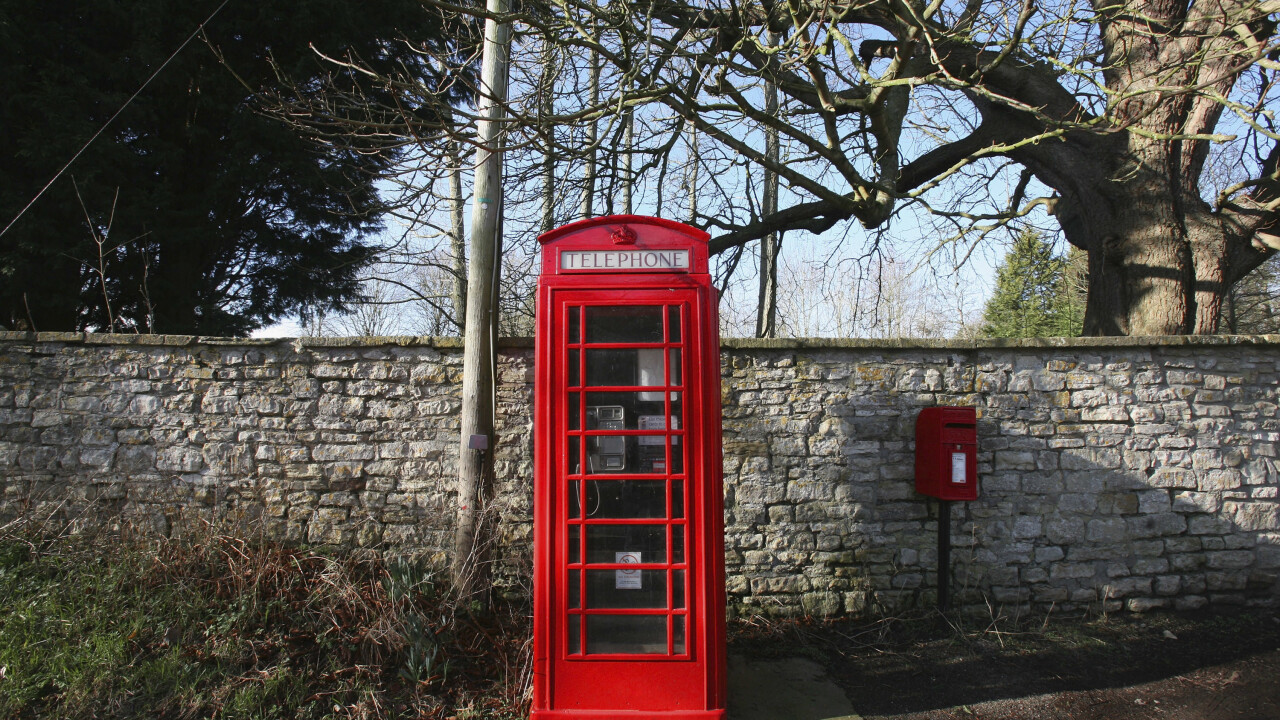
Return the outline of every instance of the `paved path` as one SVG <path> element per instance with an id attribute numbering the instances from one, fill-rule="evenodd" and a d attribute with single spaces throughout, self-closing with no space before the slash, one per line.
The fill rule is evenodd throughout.
<path id="1" fill-rule="evenodd" d="M 728 720 L 859 720 L 846 696 L 830 679 L 823 668 L 811 660 L 802 658 L 760 659 L 747 658 L 739 655 L 730 655 L 728 659 Z"/>

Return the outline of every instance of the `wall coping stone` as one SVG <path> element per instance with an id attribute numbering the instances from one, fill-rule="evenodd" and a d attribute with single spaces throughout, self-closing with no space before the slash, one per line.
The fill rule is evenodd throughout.
<path id="1" fill-rule="evenodd" d="M 783 339 L 723 338 L 720 347 L 727 350 L 802 350 L 806 349 L 931 350 L 1035 349 L 1052 348 L 1074 349 L 1136 347 L 1200 347 L 1245 345 L 1280 346 L 1280 335 L 1111 336 L 1107 337 L 1002 339 L 998 338 L 966 339 L 912 339 L 787 338 Z M 460 349 L 464 346 L 461 337 L 433 336 L 247 338 L 177 335 L 117 334 L 70 332 L 26 332 L 0 331 L 0 343 L 55 343 L 99 345 L 188 347 L 197 346 L 238 346 L 261 347 L 290 346 L 296 351 L 311 347 L 339 348 L 350 347 L 360 348 L 392 346 Z M 533 348 L 533 337 L 505 337 L 498 340 L 498 347 L 508 349 Z"/>

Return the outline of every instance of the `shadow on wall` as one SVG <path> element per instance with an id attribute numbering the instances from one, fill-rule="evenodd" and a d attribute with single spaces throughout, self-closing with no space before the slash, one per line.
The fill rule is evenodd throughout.
<path id="1" fill-rule="evenodd" d="M 1032 605 L 1102 610 L 1274 603 L 1280 594 L 1280 485 L 1275 462 L 1280 429 L 1280 345 L 1274 340 L 1171 339 L 1164 341 L 1055 341 L 1045 346 L 899 343 L 900 347 L 831 342 L 725 342 L 723 373 L 727 578 L 731 609 L 738 614 L 821 615 L 896 610 L 935 603 L 937 507 L 914 492 L 914 423 L 921 407 L 969 404 L 979 409 L 980 498 L 953 508 L 954 601 L 985 610 L 987 602 L 1014 612 Z M 458 342 L 429 339 L 226 341 L 147 337 L 0 334 L 0 514 L 56 512 L 85 523 L 126 517 L 173 533 L 202 518 L 239 518 L 285 540 L 444 557 L 450 542 L 461 351 Z M 503 576 L 527 575 L 531 495 L 532 352 L 528 342 L 505 343 L 500 367 L 497 502 Z"/>
<path id="2" fill-rule="evenodd" d="M 1103 611 L 1275 604 L 1280 594 L 1280 483 L 1275 462 L 1277 431 L 1277 361 L 1237 348 L 1211 355 L 1179 348 L 1127 349 L 1066 360 L 1047 350 L 857 352 L 729 351 L 724 368 L 727 534 L 730 604 L 738 614 L 785 615 L 890 612 L 936 603 L 936 502 L 914 493 L 914 421 L 921 407 L 961 404 L 978 408 L 980 499 L 953 505 L 953 604 L 987 610 L 988 604 L 1016 613 L 1033 606 Z"/>

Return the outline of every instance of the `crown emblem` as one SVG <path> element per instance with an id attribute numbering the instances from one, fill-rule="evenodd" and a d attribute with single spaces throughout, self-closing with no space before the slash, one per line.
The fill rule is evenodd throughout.
<path id="1" fill-rule="evenodd" d="M 637 239 L 636 233 L 625 225 L 618 228 L 614 229 L 610 236 L 613 243 L 619 245 L 631 245 L 635 243 Z"/>

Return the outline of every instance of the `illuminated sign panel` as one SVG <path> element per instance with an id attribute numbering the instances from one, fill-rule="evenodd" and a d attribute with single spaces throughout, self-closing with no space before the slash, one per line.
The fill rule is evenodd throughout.
<path id="1" fill-rule="evenodd" d="M 617 250 L 563 250 L 560 254 L 560 270 L 568 272 L 654 272 L 691 271 L 691 258 L 689 250 L 675 249 L 652 250 L 634 249 Z"/>

